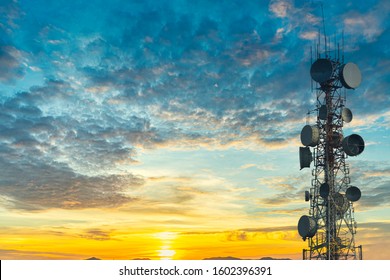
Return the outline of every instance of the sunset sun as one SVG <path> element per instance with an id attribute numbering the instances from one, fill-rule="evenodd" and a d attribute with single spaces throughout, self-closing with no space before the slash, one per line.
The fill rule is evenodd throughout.
<path id="1" fill-rule="evenodd" d="M 168 260 L 173 259 L 174 255 L 176 254 L 175 250 L 172 250 L 172 244 L 176 238 L 177 234 L 174 232 L 161 232 L 154 235 L 161 241 L 161 246 L 157 252 L 161 260 Z"/>

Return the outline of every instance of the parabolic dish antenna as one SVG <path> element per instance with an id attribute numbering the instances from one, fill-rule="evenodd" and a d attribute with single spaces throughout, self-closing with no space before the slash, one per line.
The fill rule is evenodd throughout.
<path id="1" fill-rule="evenodd" d="M 339 193 L 335 193 L 333 199 L 334 197 L 334 200 L 338 214 L 344 214 L 348 209 L 349 204 L 348 201 L 343 194 Z"/>
<path id="2" fill-rule="evenodd" d="M 333 66 L 330 60 L 320 58 L 315 61 L 312 65 L 310 70 L 310 74 L 313 80 L 321 84 L 327 82 L 332 77 L 333 71 Z"/>
<path id="3" fill-rule="evenodd" d="M 360 84 L 362 79 L 361 73 L 357 65 L 353 63 L 348 63 L 344 65 L 343 65 L 339 74 L 340 76 L 340 80 L 343 86 L 348 89 L 353 89 L 357 88 Z"/>
<path id="4" fill-rule="evenodd" d="M 316 221 L 312 217 L 305 215 L 304 215 L 299 219 L 298 226 L 298 231 L 301 236 L 305 241 L 306 238 L 310 238 L 312 237 L 316 234 L 317 230 L 317 225 Z"/>
<path id="5" fill-rule="evenodd" d="M 355 202 L 359 200 L 361 196 L 361 192 L 359 188 L 354 186 L 350 186 L 346 191 L 346 198 L 350 201 Z"/>
<path id="6" fill-rule="evenodd" d="M 343 139 L 342 144 L 344 151 L 347 155 L 352 156 L 356 156 L 363 152 L 365 145 L 364 141 L 361 136 L 360 136 L 356 134 L 353 134 Z"/>
<path id="7" fill-rule="evenodd" d="M 310 165 L 312 161 L 312 154 L 309 147 L 300 147 L 299 150 L 300 165 L 300 169 L 302 169 L 306 167 L 310 167 Z"/>
<path id="8" fill-rule="evenodd" d="M 327 116 L 327 107 L 326 105 L 322 105 L 319 109 L 319 118 L 322 120 L 326 120 Z"/>
<path id="9" fill-rule="evenodd" d="M 345 107 L 342 110 L 342 111 L 341 115 L 344 122 L 348 123 L 352 121 L 353 115 L 350 109 L 349 109 Z"/>
<path id="10" fill-rule="evenodd" d="M 319 142 L 320 137 L 319 128 L 316 126 L 305 125 L 301 132 L 301 141 L 304 146 L 308 146 L 315 147 Z"/>
<path id="11" fill-rule="evenodd" d="M 329 184 L 327 183 L 323 183 L 322 185 L 321 183 L 320 190 L 320 196 L 325 199 L 329 196 L 330 189 L 329 188 Z"/>

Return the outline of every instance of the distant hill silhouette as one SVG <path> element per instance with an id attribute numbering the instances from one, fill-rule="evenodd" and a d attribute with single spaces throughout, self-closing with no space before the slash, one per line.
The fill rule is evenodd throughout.
<path id="1" fill-rule="evenodd" d="M 205 258 L 202 260 L 249 260 L 247 259 L 243 259 L 230 256 L 225 256 L 227 257 L 215 257 Z M 263 257 L 257 260 L 290 260 L 292 259 L 286 258 L 279 258 L 267 257 Z M 132 260 L 151 260 L 148 258 L 135 258 Z M 101 260 L 101 259 L 94 257 L 92 257 L 90 258 L 84 260 Z M 251 260 L 253 260 L 252 258 Z"/>
<path id="2" fill-rule="evenodd" d="M 243 259 L 230 256 L 226 256 L 228 257 L 218 257 L 204 258 L 204 260 L 249 260 L 247 259 Z M 281 259 L 270 257 L 263 257 L 258 260 L 292 260 L 288 258 L 281 258 Z"/>
<path id="3" fill-rule="evenodd" d="M 204 260 L 241 260 L 240 258 L 230 257 L 232 256 L 229 256 L 225 257 L 218 257 L 204 258 Z"/>
<path id="4" fill-rule="evenodd" d="M 281 259 L 270 257 L 264 257 L 259 260 L 292 260 L 289 258 L 279 258 Z"/>

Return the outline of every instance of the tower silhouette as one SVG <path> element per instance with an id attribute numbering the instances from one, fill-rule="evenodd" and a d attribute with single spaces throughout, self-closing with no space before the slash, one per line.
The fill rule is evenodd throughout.
<path id="1" fill-rule="evenodd" d="M 344 124 L 351 122 L 353 118 L 352 111 L 345 106 L 347 93 L 359 86 L 362 79 L 360 71 L 357 65 L 353 63 L 344 63 L 344 50 L 340 56 L 340 45 L 335 43 L 333 52 L 329 50 L 327 44 L 325 35 L 325 51 L 320 52 L 320 43 L 316 44 L 315 61 L 311 64 L 310 73 L 316 96 L 316 107 L 308 113 L 307 123 L 301 131 L 301 142 L 304 147 L 299 147 L 300 169 L 309 168 L 313 162 L 311 185 L 310 190 L 305 192 L 305 200 L 310 202 L 309 214 L 301 217 L 298 223 L 298 231 L 303 240 L 308 240 L 308 249 L 303 249 L 303 259 L 339 260 L 362 259 L 362 246 L 355 246 L 356 224 L 353 203 L 359 200 L 361 196 L 360 190 L 355 186 L 351 185 L 349 165 L 345 162 L 347 158 L 357 156 L 363 152 L 365 145 L 361 136 L 354 134 L 344 137 L 343 132 Z M 310 123 L 310 114 L 315 114 L 315 121 Z"/>

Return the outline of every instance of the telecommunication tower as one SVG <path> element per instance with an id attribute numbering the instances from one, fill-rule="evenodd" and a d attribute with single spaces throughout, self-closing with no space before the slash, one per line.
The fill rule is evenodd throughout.
<path id="1" fill-rule="evenodd" d="M 320 52 L 320 39 L 316 47 L 315 60 L 311 65 L 310 75 L 315 84 L 316 102 L 316 107 L 308 113 L 307 122 L 301 132 L 301 141 L 304 147 L 299 147 L 300 169 L 309 168 L 313 161 L 311 185 L 310 190 L 305 192 L 305 201 L 310 201 L 310 207 L 309 214 L 301 217 L 298 223 L 298 231 L 303 240 L 308 240 L 308 249 L 303 249 L 303 259 L 338 260 L 362 259 L 362 246 L 355 246 L 356 224 L 353 203 L 359 200 L 362 192 L 355 186 L 351 185 L 349 173 L 349 167 L 345 160 L 350 156 L 357 156 L 363 152 L 365 145 L 361 136 L 354 134 L 344 137 L 343 132 L 343 125 L 352 121 L 353 116 L 351 110 L 346 107 L 346 101 L 347 91 L 353 90 L 359 86 L 362 78 L 361 73 L 357 65 L 353 63 L 344 63 L 343 47 L 340 54 L 340 48 L 338 44 L 334 46 L 335 50 L 329 51 L 325 37 L 325 50 Z M 309 117 L 311 113 L 315 114 L 315 121 L 311 122 Z"/>

